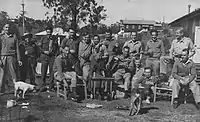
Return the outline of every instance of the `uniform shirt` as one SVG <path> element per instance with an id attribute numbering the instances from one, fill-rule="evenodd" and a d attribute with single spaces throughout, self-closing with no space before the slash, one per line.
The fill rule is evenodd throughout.
<path id="1" fill-rule="evenodd" d="M 75 40 L 71 38 L 64 38 L 61 43 L 61 47 L 64 48 L 67 46 L 68 46 L 70 50 L 74 50 L 75 51 L 75 55 L 78 55 L 79 41 L 77 40 Z"/>
<path id="2" fill-rule="evenodd" d="M 190 38 L 185 37 L 180 40 L 175 39 L 175 40 L 172 41 L 171 47 L 170 51 L 171 55 L 178 55 L 182 54 L 182 50 L 185 49 L 189 49 L 190 53 L 193 52 L 195 52 L 195 49 L 193 43 Z"/>
<path id="3" fill-rule="evenodd" d="M 92 45 L 92 55 L 96 55 L 95 56 L 96 59 L 100 59 L 104 56 L 107 56 L 108 54 L 106 46 L 102 44 L 103 45 L 96 44 L 98 45 Z"/>
<path id="4" fill-rule="evenodd" d="M 163 41 L 158 39 L 155 41 L 151 40 L 147 42 L 147 44 L 145 50 L 147 52 L 152 53 L 150 57 L 155 58 L 160 58 L 160 57 L 165 55 L 165 51 L 163 42 L 161 42 Z"/>
<path id="5" fill-rule="evenodd" d="M 144 68 L 140 67 L 141 68 L 136 68 L 136 72 L 134 76 L 132 77 L 137 78 L 143 77 L 142 76 L 144 72 Z"/>
<path id="6" fill-rule="evenodd" d="M 107 47 L 107 51 L 109 55 L 113 55 L 113 49 L 115 45 L 117 42 L 116 40 L 112 39 L 110 41 L 108 40 L 104 40 L 103 42 L 106 47 Z"/>
<path id="7" fill-rule="evenodd" d="M 120 55 L 116 57 L 120 60 L 118 60 L 118 65 L 119 69 L 124 70 L 127 72 L 131 72 L 133 75 L 135 71 L 135 64 L 133 58 L 129 57 L 131 56 L 125 57 L 123 56 L 125 55 Z"/>
<path id="8" fill-rule="evenodd" d="M 57 52 L 55 51 L 59 50 L 57 48 L 58 44 L 57 41 L 54 40 L 53 37 L 49 37 L 46 36 L 42 37 L 42 38 L 40 42 L 41 51 L 43 52 L 46 51 L 51 51 L 49 52 L 53 54 L 51 55 L 56 55 Z"/>
<path id="9" fill-rule="evenodd" d="M 80 65 L 82 66 L 90 63 L 90 57 L 92 53 L 92 44 L 91 43 L 87 44 L 83 41 L 81 41 L 79 45 L 79 50 L 78 54 L 80 61 Z"/>
<path id="10" fill-rule="evenodd" d="M 37 46 L 35 43 L 31 42 L 28 43 L 24 41 L 23 41 L 19 44 L 20 46 L 19 45 L 20 49 L 20 54 L 28 56 L 35 57 L 35 59 L 38 55 Z M 28 52 L 27 53 L 27 54 L 24 53 Z"/>
<path id="11" fill-rule="evenodd" d="M 72 66 L 72 61 L 70 57 L 72 56 L 70 54 L 69 56 L 65 58 L 61 55 L 60 55 L 56 57 L 53 67 L 53 72 L 55 72 L 53 73 L 58 72 L 58 75 L 61 77 L 62 81 L 65 77 L 63 73 L 66 72 L 74 71 L 72 67 L 73 65 Z"/>
<path id="12" fill-rule="evenodd" d="M 1 44 L 1 55 L 17 55 L 17 60 L 20 60 L 19 45 L 19 43 L 17 37 L 14 35 L 1 34 L 0 36 Z"/>
<path id="13" fill-rule="evenodd" d="M 128 46 L 130 49 L 130 53 L 140 53 L 142 50 L 142 45 L 140 41 L 137 41 L 135 42 L 131 40 L 127 41 L 126 41 L 123 46 L 124 47 Z"/>
<path id="14" fill-rule="evenodd" d="M 191 60 L 189 59 L 186 63 L 180 62 L 182 61 L 177 60 L 173 66 L 172 73 L 172 75 L 175 77 L 173 78 L 177 78 L 177 75 L 181 77 L 191 76 L 192 77 L 196 77 L 196 72 L 195 63 Z"/>

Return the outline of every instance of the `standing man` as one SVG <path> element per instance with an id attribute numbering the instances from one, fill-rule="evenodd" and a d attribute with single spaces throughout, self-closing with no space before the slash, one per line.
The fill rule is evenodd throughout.
<path id="1" fill-rule="evenodd" d="M 159 75 L 160 58 L 160 57 L 165 55 L 165 51 L 163 42 L 162 41 L 162 40 L 157 39 L 158 34 L 157 30 L 152 30 L 151 33 L 151 37 L 152 39 L 148 41 L 146 46 L 145 51 L 146 55 L 148 55 L 147 59 L 146 60 L 146 67 L 151 67 L 153 69 L 153 73 L 155 73 L 152 75 Z"/>
<path id="2" fill-rule="evenodd" d="M 131 40 L 125 42 L 123 47 L 128 46 L 130 49 L 130 56 L 136 58 L 140 58 L 141 60 L 142 56 L 142 53 L 141 55 L 142 49 L 142 43 L 141 42 L 137 40 L 137 31 L 133 31 L 131 34 Z"/>
<path id="3" fill-rule="evenodd" d="M 27 77 L 27 75 L 28 75 L 30 79 L 30 83 L 34 85 L 36 85 L 35 80 L 35 72 L 36 62 L 37 64 L 36 59 L 38 58 L 39 54 L 37 46 L 32 38 L 33 35 L 29 33 L 25 33 L 23 37 L 22 36 L 23 41 L 21 42 L 19 47 L 20 49 L 20 56 L 21 54 L 23 64 L 21 68 L 20 66 L 20 79 L 23 81 L 25 81 Z"/>
<path id="4" fill-rule="evenodd" d="M 79 42 L 79 41 L 75 34 L 75 32 L 71 27 L 69 30 L 69 36 L 65 38 L 62 40 L 60 49 L 61 51 L 67 46 L 69 47 L 70 51 L 71 55 L 72 53 L 73 59 L 73 65 L 75 68 L 76 73 L 79 75 L 81 75 L 80 67 L 79 62 L 80 64 L 78 56 Z"/>
<path id="5" fill-rule="evenodd" d="M 160 73 L 164 74 L 162 75 L 167 75 L 168 71 L 167 68 L 168 70 L 168 64 L 172 64 L 177 60 L 179 60 L 183 49 L 188 49 L 189 51 L 189 58 L 191 58 L 195 53 L 195 49 L 193 43 L 190 38 L 184 37 L 184 30 L 183 28 L 179 28 L 176 32 L 175 35 L 176 33 L 176 39 L 172 41 L 170 52 L 169 56 L 162 56 L 160 59 Z"/>
<path id="6" fill-rule="evenodd" d="M 179 104 L 179 98 L 178 100 L 179 91 L 181 87 L 181 85 L 183 85 L 190 88 L 193 94 L 194 99 L 196 103 L 198 109 L 200 109 L 200 86 L 196 83 L 195 79 L 197 74 L 196 73 L 195 63 L 191 60 L 189 58 L 189 53 L 188 49 L 185 49 L 182 51 L 181 60 L 176 60 L 175 64 L 173 66 L 172 73 L 172 77 L 173 75 L 174 79 L 172 83 L 172 94 L 174 99 L 173 102 L 174 102 L 173 105 L 174 108 L 177 108 Z"/>
<path id="7" fill-rule="evenodd" d="M 109 29 L 107 29 L 105 34 L 106 38 L 103 42 L 104 45 L 106 45 L 109 56 L 112 56 L 114 52 L 113 53 L 113 49 L 116 43 L 116 39 L 115 41 L 112 35 L 112 31 Z"/>
<path id="8" fill-rule="evenodd" d="M 46 30 L 47 35 L 42 38 L 39 44 L 41 49 L 41 58 L 40 56 L 42 65 L 41 68 L 42 76 L 43 86 L 46 86 L 47 85 L 46 80 L 47 70 L 49 66 L 50 80 L 51 85 L 52 87 L 54 83 L 53 70 L 53 66 L 54 62 L 58 47 L 56 46 L 58 46 L 57 41 L 53 38 L 52 34 L 53 28 L 51 27 L 47 27 Z"/>
<path id="9" fill-rule="evenodd" d="M 0 33 L 1 49 L 1 66 L 3 75 L 1 75 L 1 85 L 0 83 L 1 90 L 1 94 L 5 92 L 5 84 L 9 85 L 7 86 L 13 89 L 13 85 L 14 85 L 12 81 L 17 81 L 18 79 L 16 71 L 17 71 L 17 67 L 16 63 L 17 61 L 20 67 L 22 64 L 21 59 L 20 61 L 19 45 L 17 37 L 12 33 L 10 33 L 10 24 L 6 23 L 3 27 L 3 30 L 1 34 Z"/>
<path id="10" fill-rule="evenodd" d="M 80 67 L 82 71 L 82 74 L 83 78 L 87 84 L 91 84 L 89 82 L 90 66 L 91 62 L 90 61 L 90 57 L 92 53 L 92 49 L 91 38 L 89 34 L 87 33 L 85 34 L 83 34 L 83 39 L 80 43 L 79 46 L 79 50 L 78 54 L 80 62 Z M 87 86 L 89 87 L 89 91 L 91 90 L 90 87 L 91 86 Z"/>

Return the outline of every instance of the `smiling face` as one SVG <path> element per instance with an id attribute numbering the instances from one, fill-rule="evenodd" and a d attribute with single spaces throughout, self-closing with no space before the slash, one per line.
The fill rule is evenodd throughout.
<path id="1" fill-rule="evenodd" d="M 10 25 L 9 24 L 5 24 L 3 28 L 3 30 L 7 35 L 9 32 Z"/>
<path id="2" fill-rule="evenodd" d="M 157 40 L 157 33 L 156 32 L 152 32 L 151 34 L 152 40 Z"/>
<path id="3" fill-rule="evenodd" d="M 175 34 L 176 37 L 179 41 L 183 36 L 184 34 L 182 30 L 180 29 L 176 31 Z"/>
<path id="4" fill-rule="evenodd" d="M 151 69 L 148 68 L 144 70 L 144 76 L 148 78 L 150 78 L 152 73 Z"/>
<path id="5" fill-rule="evenodd" d="M 98 36 L 94 36 L 93 41 L 96 46 L 100 41 Z"/>
<path id="6" fill-rule="evenodd" d="M 181 61 L 185 63 L 186 62 L 188 61 L 188 51 L 182 51 L 181 57 Z"/>
<path id="7" fill-rule="evenodd" d="M 135 41 L 137 36 L 137 33 L 136 32 L 132 32 L 131 37 L 132 40 Z"/>
<path id="8" fill-rule="evenodd" d="M 73 37 L 75 33 L 73 29 L 69 29 L 69 37 L 72 38 L 73 38 Z"/>

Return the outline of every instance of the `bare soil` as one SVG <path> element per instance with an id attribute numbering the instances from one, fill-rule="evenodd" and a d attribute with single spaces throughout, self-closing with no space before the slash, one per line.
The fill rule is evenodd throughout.
<path id="1" fill-rule="evenodd" d="M 129 105 L 129 100 L 122 99 L 110 101 L 106 101 L 92 100 L 90 99 L 81 103 L 76 103 L 69 100 L 65 100 L 61 98 L 56 97 L 56 92 L 50 92 L 51 96 L 49 99 L 47 93 L 43 92 L 44 93 L 29 93 L 26 97 L 27 99 L 19 102 L 28 102 L 31 104 L 26 108 L 22 108 L 22 106 L 17 106 L 10 108 L 5 108 L 5 101 L 13 98 L 13 94 L 5 95 L 1 97 L 1 101 L 3 101 L 4 105 L 1 105 L 0 117 L 0 121 L 3 122 L 10 120 L 13 122 L 109 122 L 127 122 L 125 121 L 136 122 L 200 122 L 200 111 L 198 111 L 194 105 L 190 104 L 181 104 L 177 109 L 173 109 L 169 101 L 164 100 L 162 101 L 158 101 L 149 105 L 144 105 L 143 109 L 141 110 L 140 115 L 134 116 L 128 116 L 129 110 L 119 110 L 114 107 L 124 105 Z M 94 103 L 103 105 L 103 107 L 94 109 L 86 108 L 86 103 Z"/>

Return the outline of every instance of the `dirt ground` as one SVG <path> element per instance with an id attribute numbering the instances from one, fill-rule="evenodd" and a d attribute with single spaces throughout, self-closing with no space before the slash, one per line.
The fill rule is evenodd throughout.
<path id="1" fill-rule="evenodd" d="M 81 103 L 76 103 L 69 100 L 65 100 L 61 98 L 56 97 L 56 92 L 50 92 L 51 96 L 49 99 L 47 93 L 43 92 L 44 93 L 31 93 L 26 96 L 27 99 L 20 102 L 28 102 L 31 104 L 26 108 L 22 108 L 22 106 L 17 106 L 10 108 L 5 108 L 5 106 L 1 105 L 0 118 L 0 122 L 5 122 L 9 120 L 13 122 L 109 122 L 124 122 L 128 121 L 135 122 L 200 122 L 200 111 L 198 111 L 194 105 L 190 104 L 181 104 L 175 111 L 171 106 L 169 101 L 164 100 L 155 102 L 149 105 L 145 105 L 141 111 L 141 115 L 133 116 L 128 116 L 129 110 L 118 110 L 114 107 L 122 105 L 129 105 L 129 100 L 121 99 L 120 100 L 106 101 L 92 100 L 90 99 Z M 91 109 L 85 107 L 86 103 L 94 103 L 103 105 L 103 108 Z M 8 94 L 10 95 L 5 95 L 1 97 L 1 101 L 5 101 L 13 98 L 13 94 Z"/>

